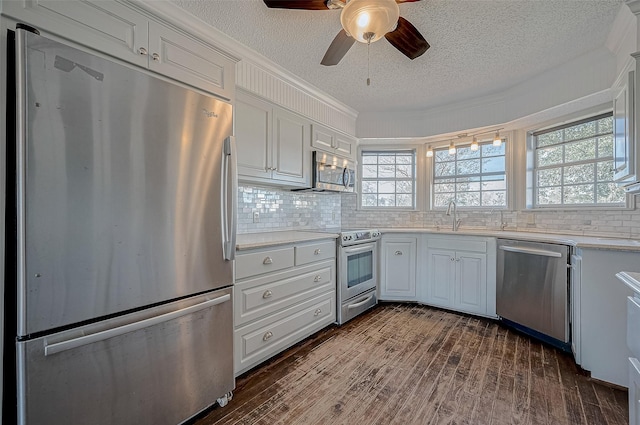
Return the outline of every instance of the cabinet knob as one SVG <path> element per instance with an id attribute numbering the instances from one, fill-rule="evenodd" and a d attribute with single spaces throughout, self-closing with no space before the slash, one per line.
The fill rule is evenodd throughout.
<path id="1" fill-rule="evenodd" d="M 395 255 L 400 256 L 404 255 L 403 254 L 403 252 L 398 250 L 399 251 L 395 251 Z"/>
<path id="2" fill-rule="evenodd" d="M 450 257 L 450 261 L 455 261 L 455 258 L 454 257 Z"/>
<path id="3" fill-rule="evenodd" d="M 315 249 L 314 254 L 315 255 L 319 255 L 321 252 L 321 250 L 319 249 Z"/>
<path id="4" fill-rule="evenodd" d="M 264 265 L 268 265 L 273 263 L 273 261 L 271 257 L 267 256 L 268 257 L 264 258 L 263 263 Z"/>
<path id="5" fill-rule="evenodd" d="M 140 47 L 138 50 L 138 52 L 139 54 L 145 56 L 143 55 L 147 55 L 147 51 L 144 47 Z"/>
<path id="6" fill-rule="evenodd" d="M 273 334 L 270 330 L 263 335 L 263 341 L 267 341 L 273 337 Z"/>
<path id="7" fill-rule="evenodd" d="M 321 276 L 320 275 L 316 275 L 314 278 L 314 282 L 320 282 L 321 278 Z"/>
<path id="8" fill-rule="evenodd" d="M 456 258 L 456 262 L 459 262 L 461 260 L 458 258 Z"/>
<path id="9" fill-rule="evenodd" d="M 319 308 L 315 310 L 314 315 L 315 316 L 317 316 L 321 314 L 322 312 L 323 311 Z"/>
<path id="10" fill-rule="evenodd" d="M 155 53 L 152 54 L 152 59 L 155 61 L 159 61 L 160 59 L 160 58 L 159 54 Z"/>
<path id="11" fill-rule="evenodd" d="M 266 290 L 263 294 L 262 298 L 266 299 L 270 298 L 273 295 L 271 291 L 270 290 Z"/>

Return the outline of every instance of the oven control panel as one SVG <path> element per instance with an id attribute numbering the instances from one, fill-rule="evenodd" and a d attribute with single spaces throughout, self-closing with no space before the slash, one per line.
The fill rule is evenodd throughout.
<path id="1" fill-rule="evenodd" d="M 340 244 L 343 246 L 353 245 L 366 242 L 378 240 L 380 237 L 380 232 L 376 229 L 369 230 L 361 230 L 342 232 L 340 238 Z"/>

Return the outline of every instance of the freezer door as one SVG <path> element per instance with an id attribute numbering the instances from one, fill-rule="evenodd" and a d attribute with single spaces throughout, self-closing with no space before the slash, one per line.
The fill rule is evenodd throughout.
<path id="1" fill-rule="evenodd" d="M 120 425 L 161 424 L 174 425 L 187 419 L 214 403 L 217 399 L 234 388 L 232 344 L 232 292 L 230 288 L 99 323 L 18 344 L 18 357 L 19 425 L 116 424 Z"/>
<path id="2" fill-rule="evenodd" d="M 228 160 L 235 151 L 230 137 L 232 130 L 232 107 L 227 103 L 119 64 L 24 31 L 18 31 L 18 103 L 20 114 L 18 126 L 19 292 L 18 335 L 27 335 L 230 285 L 232 281 L 231 243 L 235 231 L 233 210 L 235 169 Z"/>

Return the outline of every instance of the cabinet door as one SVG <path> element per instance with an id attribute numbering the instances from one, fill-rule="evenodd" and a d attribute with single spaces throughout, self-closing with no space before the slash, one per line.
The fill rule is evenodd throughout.
<path id="1" fill-rule="evenodd" d="M 428 260 L 427 271 L 428 269 L 428 303 L 445 307 L 452 307 L 454 304 L 454 289 L 456 264 L 454 251 L 446 250 L 429 249 L 427 252 Z"/>
<path id="2" fill-rule="evenodd" d="M 355 140 L 347 137 L 338 135 L 335 139 L 335 153 L 351 158 L 353 158 L 355 154 L 356 142 Z"/>
<path id="3" fill-rule="evenodd" d="M 486 313 L 486 274 L 486 254 L 471 253 L 463 252 L 456 252 L 456 282 L 455 286 L 456 290 L 455 306 L 458 310 L 471 313 Z"/>
<path id="4" fill-rule="evenodd" d="M 417 238 L 409 238 L 402 240 L 397 239 L 389 240 L 383 240 L 382 245 L 381 283 L 380 294 L 380 299 L 396 299 L 407 300 L 414 299 L 416 295 L 416 256 Z"/>
<path id="5" fill-rule="evenodd" d="M 630 71 L 628 81 L 622 86 L 615 89 L 613 102 L 614 114 L 614 180 L 621 183 L 634 183 L 634 169 L 635 167 L 632 125 L 633 119 L 633 99 L 634 71 Z"/>
<path id="6" fill-rule="evenodd" d="M 278 108 L 274 108 L 273 117 L 273 148 L 272 152 L 273 160 L 273 179 L 296 184 L 302 186 L 306 186 L 310 185 L 310 167 L 311 158 L 309 148 L 310 123 L 302 117 Z"/>
<path id="7" fill-rule="evenodd" d="M 184 34 L 151 21 L 149 27 L 149 68 L 159 73 L 206 91 L 210 92 L 229 100 L 234 99 L 235 83 L 235 63 L 211 46 L 196 40 Z"/>
<path id="8" fill-rule="evenodd" d="M 148 64 L 148 56 L 139 52 L 146 53 L 148 45 L 148 20 L 145 16 L 122 4 L 114 1 L 98 1 L 92 0 L 76 1 L 21 0 L 19 1 L 4 1 L 2 7 L 3 14 L 9 15 L 19 21 L 27 22 L 34 27 L 44 30 L 96 50 L 146 68 Z"/>
<path id="9" fill-rule="evenodd" d="M 312 130 L 313 134 L 312 135 L 311 145 L 312 147 L 333 153 L 335 140 L 334 132 L 329 129 L 317 124 L 312 124 Z"/>
<path id="10" fill-rule="evenodd" d="M 270 179 L 271 175 L 271 139 L 272 107 L 267 103 L 251 97 L 239 95 L 236 101 L 235 116 L 235 130 L 238 162 L 238 176 L 254 177 Z"/>
<path id="11" fill-rule="evenodd" d="M 629 425 L 640 425 L 640 363 L 637 358 L 629 358 L 629 362 L 628 366 L 629 370 L 629 390 L 628 394 L 629 416 Z"/>

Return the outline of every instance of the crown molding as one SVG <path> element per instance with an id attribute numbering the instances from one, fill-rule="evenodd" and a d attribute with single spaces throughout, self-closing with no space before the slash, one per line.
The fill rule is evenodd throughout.
<path id="1" fill-rule="evenodd" d="M 620 53 L 620 49 L 624 44 L 624 40 L 630 36 L 635 39 L 634 25 L 635 25 L 637 21 L 636 16 L 632 13 L 630 13 L 630 7 L 628 8 L 623 5 L 621 5 L 607 38 L 605 45 L 609 50 L 617 54 Z M 636 1 L 640 4 L 640 0 Z"/>

